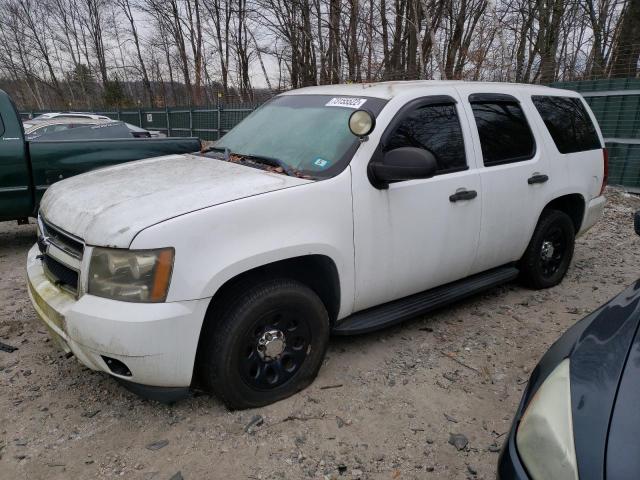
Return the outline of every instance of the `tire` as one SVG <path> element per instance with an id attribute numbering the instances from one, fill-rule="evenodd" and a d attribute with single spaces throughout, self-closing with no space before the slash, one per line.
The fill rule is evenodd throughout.
<path id="1" fill-rule="evenodd" d="M 530 242 L 520 263 L 521 273 L 521 278 L 524 284 L 534 289 L 543 289 L 552 287 L 560 283 L 568 270 L 573 255 L 575 242 L 575 230 L 572 220 L 566 213 L 556 210 L 546 210 L 542 214 Z"/>
<path id="2" fill-rule="evenodd" d="M 247 288 L 235 289 L 241 293 L 227 297 L 221 308 L 212 310 L 213 318 L 208 318 L 200 340 L 198 360 L 198 375 L 204 388 L 218 397 L 231 409 L 242 409 L 264 406 L 288 397 L 307 387 L 315 378 L 322 364 L 328 343 L 330 329 L 328 313 L 322 301 L 309 287 L 297 281 L 288 279 L 274 279 L 252 284 Z"/>

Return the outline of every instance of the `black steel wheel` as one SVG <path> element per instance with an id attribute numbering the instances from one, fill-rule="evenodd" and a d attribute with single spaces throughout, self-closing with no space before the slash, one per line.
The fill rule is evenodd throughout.
<path id="1" fill-rule="evenodd" d="M 198 352 L 198 363 L 199 377 L 204 387 L 219 397 L 231 409 L 251 408 L 266 405 L 287 397 L 303 389 L 313 381 L 322 363 L 329 339 L 329 320 L 325 306 L 313 290 L 298 281 L 287 279 L 277 279 L 257 282 L 246 288 L 238 286 L 237 293 L 224 301 L 224 305 L 214 308 L 203 329 Z"/>
<path id="2" fill-rule="evenodd" d="M 549 229 L 544 236 L 540 250 L 539 265 L 542 275 L 546 278 L 552 278 L 555 273 L 561 268 L 565 257 L 565 252 L 567 248 L 567 240 L 565 231 L 560 226 L 556 224 Z"/>
<path id="3" fill-rule="evenodd" d="M 300 369 L 307 357 L 307 350 L 312 342 L 311 329 L 306 321 L 297 317 L 296 312 L 284 306 L 284 308 L 271 310 L 246 329 L 243 335 L 245 348 L 239 352 L 241 356 L 239 363 L 241 367 L 241 375 L 244 381 L 253 388 L 267 390 L 283 384 L 290 380 Z"/>
<path id="4" fill-rule="evenodd" d="M 555 210 L 547 210 L 542 214 L 528 247 L 520 263 L 522 280 L 529 286 L 535 289 L 549 288 L 561 282 L 567 271 L 573 255 L 575 240 L 575 230 L 572 220 L 566 213 Z"/>

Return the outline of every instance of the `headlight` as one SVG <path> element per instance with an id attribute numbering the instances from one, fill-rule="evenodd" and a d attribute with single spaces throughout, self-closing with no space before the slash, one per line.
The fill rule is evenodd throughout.
<path id="1" fill-rule="evenodd" d="M 162 302 L 166 299 L 172 272 L 174 256 L 174 248 L 169 248 L 154 250 L 132 250 L 99 248 L 95 247 L 90 262 L 88 281 L 88 293 L 97 296 L 124 301 L 137 302 Z"/>
<path id="2" fill-rule="evenodd" d="M 516 443 L 518 452 L 529 474 L 533 480 L 551 479 L 560 480 L 577 480 L 578 476 L 572 424 L 569 359 L 565 359 L 556 367 L 542 384 L 529 403 L 520 422 L 516 436 Z"/>

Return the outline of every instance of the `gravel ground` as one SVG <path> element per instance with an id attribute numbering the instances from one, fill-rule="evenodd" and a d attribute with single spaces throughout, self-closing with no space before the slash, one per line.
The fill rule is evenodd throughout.
<path id="1" fill-rule="evenodd" d="M 106 374 L 93 372 L 57 351 L 31 307 L 25 287 L 24 266 L 26 251 L 34 243 L 35 227 L 0 222 L 0 341 L 18 347 L 13 353 L 0 352 L 0 478 L 13 479 L 125 478 L 130 479 L 281 479 L 323 478 L 400 479 L 417 478 L 494 479 L 499 450 L 527 379 L 540 356 L 567 327 L 638 278 L 640 259 L 635 253 L 640 240 L 632 232 L 632 213 L 640 207 L 639 199 L 611 189 L 604 219 L 577 243 L 575 259 L 565 281 L 554 289 L 535 292 L 511 283 L 436 313 L 384 331 L 358 337 L 332 339 L 325 364 L 313 385 L 294 397 L 262 409 L 229 413 L 217 399 L 203 394 L 168 407 L 129 394 Z M 449 443 L 450 434 L 463 434 L 469 443 L 459 449 Z"/>

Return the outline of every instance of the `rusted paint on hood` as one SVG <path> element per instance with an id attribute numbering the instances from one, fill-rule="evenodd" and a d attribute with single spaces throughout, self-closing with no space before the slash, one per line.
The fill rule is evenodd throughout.
<path id="1" fill-rule="evenodd" d="M 125 248 L 129 246 L 135 235 L 143 229 L 167 219 L 196 210 L 239 199 L 312 182 L 307 180 L 269 172 L 198 155 L 174 155 L 133 162 L 90 172 L 56 183 L 48 189 L 41 203 L 41 211 L 49 222 L 83 239 L 90 245 Z"/>

